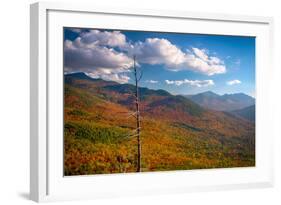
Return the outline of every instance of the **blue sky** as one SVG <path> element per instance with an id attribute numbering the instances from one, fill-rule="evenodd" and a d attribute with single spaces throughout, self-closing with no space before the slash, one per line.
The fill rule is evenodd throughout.
<path id="1" fill-rule="evenodd" d="M 81 29 L 65 28 L 64 33 L 65 42 L 64 51 L 64 72 L 85 72 L 90 76 L 96 78 L 102 78 L 106 80 L 112 80 L 121 83 L 133 83 L 132 66 L 132 56 L 136 55 L 138 65 L 138 69 L 142 70 L 143 76 L 140 84 L 144 87 L 148 87 L 154 89 L 164 89 L 174 94 L 194 94 L 210 90 L 219 94 L 242 92 L 255 97 L 255 37 L 228 36 L 174 33 L 147 32 L 145 31 L 121 31 L 94 29 Z"/>

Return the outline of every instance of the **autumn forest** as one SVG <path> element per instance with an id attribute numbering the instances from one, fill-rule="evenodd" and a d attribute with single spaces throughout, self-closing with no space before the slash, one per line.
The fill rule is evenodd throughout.
<path id="1" fill-rule="evenodd" d="M 64 28 L 64 145 L 64 176 L 140 172 L 242 167 L 255 167 L 255 39 L 251 37 L 191 34 L 137 31 L 123 31 L 81 28 Z"/>

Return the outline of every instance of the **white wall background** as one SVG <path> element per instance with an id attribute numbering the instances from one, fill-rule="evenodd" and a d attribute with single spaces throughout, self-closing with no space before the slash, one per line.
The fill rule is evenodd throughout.
<path id="1" fill-rule="evenodd" d="M 28 0 L 7 0 L 1 2 L 0 13 L 0 115 L 0 204 L 33 204 L 28 200 L 29 184 L 29 4 L 35 2 Z M 275 163 L 276 183 L 275 188 L 215 192 L 195 193 L 180 194 L 174 195 L 149 196 L 130 198 L 124 198 L 77 202 L 66 202 L 65 204 L 139 204 L 227 204 L 281 204 L 281 139 L 281 91 L 281 65 L 280 60 L 281 46 L 280 42 L 281 36 L 281 6 L 278 0 L 257 0 L 253 1 L 249 0 L 181 0 L 117 0 L 92 0 L 91 2 L 101 6 L 136 8 L 144 8 L 170 10 L 180 10 L 223 13 L 254 15 L 273 16 L 275 21 L 275 47 L 273 48 L 275 52 L 275 80 L 275 95 L 272 99 L 275 103 L 275 120 L 272 124 L 275 131 Z"/>

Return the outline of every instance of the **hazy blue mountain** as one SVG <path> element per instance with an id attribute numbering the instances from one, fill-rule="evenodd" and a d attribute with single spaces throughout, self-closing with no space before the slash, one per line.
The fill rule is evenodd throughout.
<path id="1" fill-rule="evenodd" d="M 214 110 L 223 111 L 229 111 L 238 110 L 255 104 L 255 99 L 243 93 L 229 94 L 219 95 L 213 92 L 209 91 L 205 92 L 193 95 L 186 95 L 187 98 L 202 106 L 203 107 Z"/>
<path id="2" fill-rule="evenodd" d="M 232 113 L 250 121 L 255 122 L 255 105 L 254 105 L 238 110 L 236 110 L 232 111 Z"/>

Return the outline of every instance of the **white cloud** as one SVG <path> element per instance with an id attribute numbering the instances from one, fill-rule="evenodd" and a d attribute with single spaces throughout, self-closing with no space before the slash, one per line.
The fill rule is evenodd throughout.
<path id="1" fill-rule="evenodd" d="M 116 51 L 112 48 L 109 48 L 97 45 L 89 45 L 82 42 L 79 36 L 74 42 L 66 40 L 64 49 L 65 55 L 65 62 L 67 67 L 82 68 L 95 67 L 118 68 L 123 68 L 128 69 L 132 64 L 132 59 L 128 57 L 125 53 Z"/>
<path id="2" fill-rule="evenodd" d="M 204 61 L 208 61 L 209 58 L 207 54 L 206 55 L 206 50 L 205 49 L 201 49 L 201 50 L 197 48 L 192 48 L 194 54 L 198 57 Z"/>
<path id="3" fill-rule="evenodd" d="M 65 66 L 68 72 L 72 72 L 78 70 L 89 74 L 89 75 L 102 78 L 106 80 L 113 80 L 117 82 L 124 83 L 129 81 L 129 77 L 124 74 L 130 72 L 130 68 L 133 62 L 126 54 L 122 52 L 118 52 L 112 48 L 109 48 L 95 44 L 87 44 L 83 43 L 81 38 L 79 37 L 72 41 L 66 40 L 64 46 L 64 54 Z"/>
<path id="4" fill-rule="evenodd" d="M 158 81 L 154 80 L 147 80 L 144 82 L 154 84 L 158 83 Z"/>
<path id="5" fill-rule="evenodd" d="M 182 84 L 187 84 L 191 86 L 200 87 L 206 87 L 214 85 L 214 84 L 213 80 L 191 80 L 185 79 L 183 80 L 165 80 L 165 81 L 168 85 L 172 85 L 173 84 L 177 86 L 184 85 Z"/>
<path id="6" fill-rule="evenodd" d="M 236 80 L 227 81 L 226 84 L 229 85 L 241 84 L 242 82 L 240 80 L 234 79 Z"/>
<path id="7" fill-rule="evenodd" d="M 165 79 L 166 84 L 170 85 L 168 84 L 174 84 L 174 81 L 166 80 Z"/>
<path id="8" fill-rule="evenodd" d="M 98 68 L 92 71 L 93 72 L 88 73 L 89 76 L 93 78 L 101 78 L 108 81 L 114 81 L 122 84 L 124 83 L 128 83 L 128 82 L 130 79 L 130 77 L 129 77 L 123 73 L 119 73 L 119 72 L 113 69 L 102 68 Z"/>
<path id="9" fill-rule="evenodd" d="M 184 61 L 185 54 L 175 45 L 174 45 L 169 41 L 166 39 L 152 38 L 148 38 L 143 42 L 138 42 L 131 47 L 130 52 L 136 55 L 137 57 L 138 62 L 143 63 L 151 64 L 152 65 L 159 64 L 163 64 L 169 66 L 176 66 L 182 64 Z"/>
<path id="10" fill-rule="evenodd" d="M 138 42 L 129 46 L 123 47 L 131 56 L 136 54 L 138 63 L 144 63 L 152 65 L 165 65 L 167 69 L 172 71 L 189 70 L 211 76 L 211 75 L 225 73 L 226 71 L 226 67 L 223 61 L 219 58 L 215 56 L 209 56 L 206 49 L 193 48 L 184 52 L 179 48 L 166 39 L 154 38 L 148 38 L 143 42 Z"/>
<path id="11" fill-rule="evenodd" d="M 65 69 L 68 72 L 73 72 L 78 70 L 86 73 L 92 77 L 97 78 L 101 78 L 105 80 L 115 81 L 119 83 L 127 83 L 130 79 L 126 73 L 130 72 L 133 62 L 132 58 L 128 56 L 128 53 L 124 51 L 119 51 L 129 46 L 126 40 L 126 36 L 119 31 L 104 31 L 96 30 L 84 31 L 80 29 L 70 29 L 74 32 L 78 33 L 79 35 L 74 41 L 66 40 L 64 44 L 64 51 Z M 118 46 L 119 50 L 115 50 Z"/>
<path id="12" fill-rule="evenodd" d="M 136 54 L 138 62 L 143 63 L 154 65 L 159 64 L 165 65 L 167 69 L 172 71 L 189 70 L 202 73 L 211 76 L 211 75 L 225 73 L 226 71 L 226 67 L 223 61 L 217 57 L 213 56 L 208 56 L 206 49 L 193 48 L 184 52 L 179 48 L 166 39 L 152 38 L 148 38 L 143 42 L 139 42 L 126 48 L 131 55 Z"/>
<path id="13" fill-rule="evenodd" d="M 223 64 L 223 61 L 221 60 L 217 57 L 213 57 L 211 56 L 209 60 L 210 63 L 213 64 Z"/>
<path id="14" fill-rule="evenodd" d="M 108 31 L 92 30 L 88 31 L 77 29 L 71 29 L 79 35 L 74 41 L 66 40 L 64 46 L 64 53 L 65 69 L 68 72 L 74 72 L 79 70 L 97 78 L 102 78 L 108 80 L 113 80 L 122 83 L 128 82 L 129 78 L 127 74 L 132 66 L 133 62 L 132 56 L 136 55 L 137 64 L 164 65 L 167 69 L 171 71 L 190 70 L 204 74 L 209 76 L 226 72 L 226 68 L 222 60 L 215 56 L 209 56 L 206 49 L 193 48 L 189 50 L 183 51 L 178 47 L 166 39 L 154 38 L 148 38 L 141 42 L 132 43 L 128 42 L 125 35 L 119 31 Z M 149 83 L 157 83 L 152 81 Z"/>
<path id="15" fill-rule="evenodd" d="M 109 46 L 114 47 L 121 47 L 126 45 L 126 36 L 119 31 L 113 31 L 111 32 L 107 31 L 91 30 L 88 32 L 82 32 L 80 35 L 81 39 L 81 43 L 82 42 L 88 45 L 94 44 L 97 45 Z"/>
<path id="16" fill-rule="evenodd" d="M 226 72 L 226 68 L 224 64 L 219 58 L 215 57 L 208 57 L 208 59 L 205 55 L 203 58 L 197 56 L 193 54 L 186 54 L 186 64 L 189 68 L 191 70 L 205 74 L 209 76 L 211 76 L 215 74 L 221 74 Z"/>

